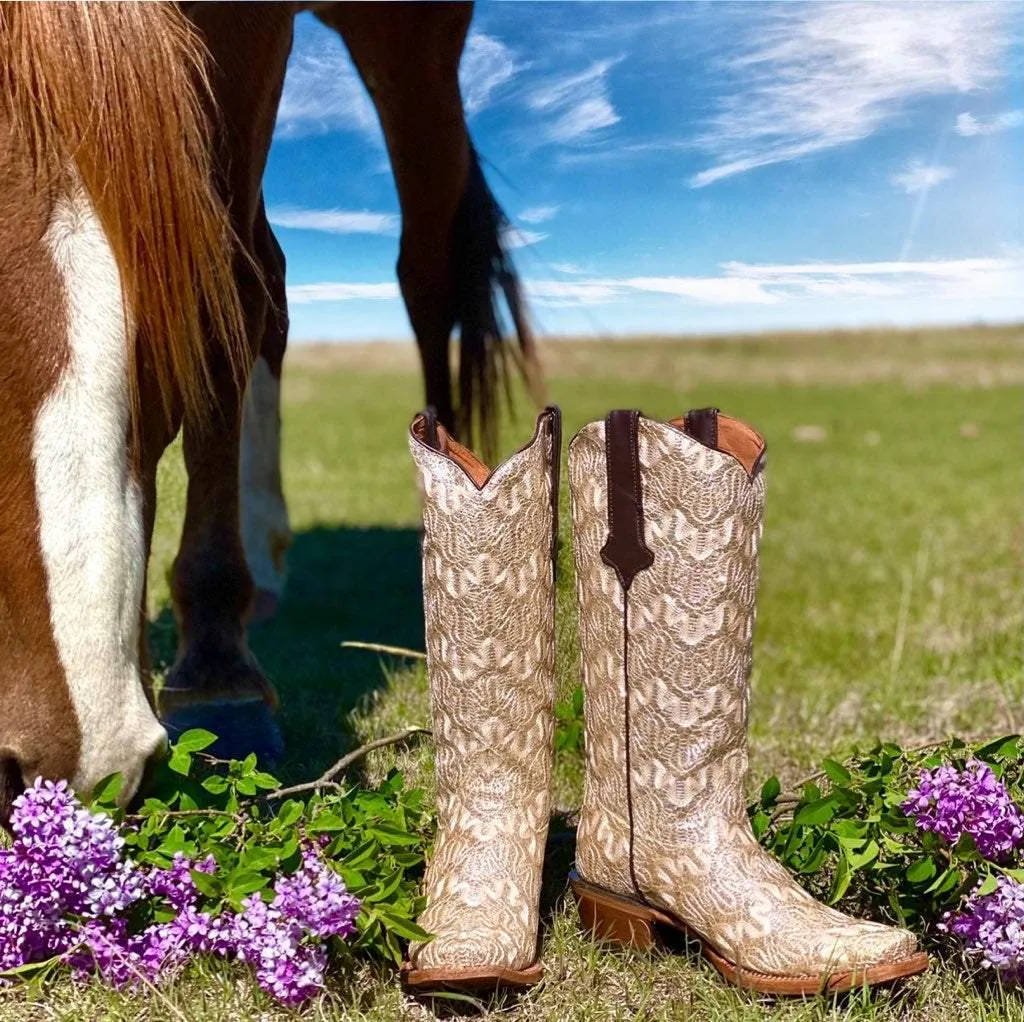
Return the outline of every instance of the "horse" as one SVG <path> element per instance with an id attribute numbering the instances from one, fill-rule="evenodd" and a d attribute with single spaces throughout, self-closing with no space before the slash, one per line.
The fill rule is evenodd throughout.
<path id="1" fill-rule="evenodd" d="M 261 183 L 297 13 L 307 8 L 341 34 L 378 109 L 398 187 L 402 218 L 398 276 L 424 369 L 426 399 L 453 428 L 492 437 L 496 397 L 509 361 L 498 325 L 494 289 L 503 288 L 520 338 L 520 362 L 529 377 L 534 356 L 512 269 L 501 243 L 503 216 L 485 183 L 465 125 L 456 71 L 471 15 L 471 5 L 4 4 L 0 10 L 0 562 L 0 818 L 20 789 L 38 775 L 66 778 L 83 791 L 114 771 L 123 774 L 122 801 L 130 799 L 171 731 L 199 724 L 221 734 L 220 753 L 281 754 L 274 690 L 248 651 L 244 632 L 255 603 L 254 577 L 276 583 L 289 535 L 279 477 L 279 381 L 287 334 L 283 255 L 267 221 Z M 180 429 L 189 481 L 181 548 L 173 566 L 172 598 L 179 629 L 179 650 L 161 692 L 153 693 L 145 639 L 145 574 L 154 517 L 156 462 Z M 450 336 L 457 326 L 461 345 L 457 405 L 449 365 Z"/>
<path id="2" fill-rule="evenodd" d="M 539 400 L 537 360 L 513 268 L 501 239 L 506 220 L 485 181 L 466 124 L 457 72 L 473 12 L 472 3 L 192 3 L 180 5 L 211 54 L 211 77 L 218 120 L 218 185 L 243 251 L 235 266 L 253 364 L 247 394 L 241 404 L 229 372 L 217 370 L 217 421 L 185 415 L 182 435 L 189 483 L 182 543 L 172 573 L 173 604 L 178 623 L 179 650 L 159 696 L 162 715 L 173 731 L 201 725 L 219 735 L 221 755 L 240 755 L 252 749 L 271 760 L 280 756 L 281 742 L 273 717 L 278 698 L 245 644 L 247 620 L 272 617 L 281 593 L 290 534 L 280 478 L 280 378 L 288 331 L 284 256 L 266 217 L 262 182 L 297 15 L 307 9 L 342 38 L 378 112 L 397 188 L 402 222 L 397 275 L 422 364 L 426 403 L 437 408 L 439 420 L 464 437 L 479 429 L 485 450 L 493 446 L 496 397 L 509 367 L 494 296 L 502 291 L 520 342 L 518 365 Z M 458 404 L 454 400 L 448 342 L 457 327 L 460 341 Z"/>

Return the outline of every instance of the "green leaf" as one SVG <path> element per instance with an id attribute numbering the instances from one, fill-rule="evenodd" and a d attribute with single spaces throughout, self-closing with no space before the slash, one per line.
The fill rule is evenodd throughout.
<path id="1" fill-rule="evenodd" d="M 170 757 L 167 764 L 170 770 L 185 777 L 189 775 L 191 769 L 192 759 L 191 755 L 186 751 L 175 748 Z"/>
<path id="2" fill-rule="evenodd" d="M 760 798 L 760 803 L 763 808 L 768 808 L 772 806 L 781 793 L 781 785 L 777 777 L 771 776 L 765 782 L 761 789 Z"/>
<path id="3" fill-rule="evenodd" d="M 289 827 L 296 823 L 303 816 L 304 807 L 302 803 L 293 799 L 286 800 L 278 811 L 276 819 L 279 824 L 284 827 Z"/>
<path id="4" fill-rule="evenodd" d="M 830 759 L 825 759 L 821 765 L 826 775 L 834 784 L 841 785 L 849 785 L 852 779 L 851 774 L 839 763 Z"/>
<path id="5" fill-rule="evenodd" d="M 880 849 L 877 841 L 871 840 L 867 844 L 860 852 L 847 851 L 846 857 L 849 861 L 851 870 L 856 871 L 864 868 L 877 859 L 880 853 Z"/>
<path id="6" fill-rule="evenodd" d="M 819 826 L 830 821 L 835 814 L 835 806 L 831 798 L 817 800 L 806 805 L 794 816 L 793 824 L 800 826 Z"/>
<path id="7" fill-rule="evenodd" d="M 203 789 L 212 794 L 221 794 L 225 792 L 229 785 L 227 780 L 223 775 L 217 774 L 213 774 L 203 780 L 201 785 Z"/>
<path id="8" fill-rule="evenodd" d="M 310 833 L 315 833 L 330 832 L 344 830 L 346 827 L 345 821 L 334 812 L 328 811 L 320 814 L 309 824 L 308 829 Z"/>
<path id="9" fill-rule="evenodd" d="M 424 941 L 430 939 L 430 935 L 411 920 L 387 912 L 383 910 L 378 910 L 379 918 L 388 929 L 411 941 Z"/>
<path id="10" fill-rule="evenodd" d="M 217 736 L 205 729 L 197 728 L 185 731 L 174 745 L 174 750 L 188 753 L 192 753 L 204 750 L 216 741 Z"/>
<path id="11" fill-rule="evenodd" d="M 832 905 L 836 904 L 846 893 L 850 885 L 852 879 L 853 873 L 845 856 L 841 856 L 838 861 L 836 873 L 828 899 L 828 903 Z"/>
<path id="12" fill-rule="evenodd" d="M 975 893 L 979 896 L 984 896 L 993 893 L 996 889 L 998 885 L 998 877 L 994 874 L 989 874 L 982 883 Z"/>
<path id="13" fill-rule="evenodd" d="M 229 896 L 236 898 L 250 894 L 269 885 L 270 881 L 266 875 L 253 869 L 240 868 L 232 872 L 227 879 L 226 886 Z"/>
<path id="14" fill-rule="evenodd" d="M 979 759 L 990 761 L 1016 757 L 1019 753 L 1019 735 L 1013 735 L 998 738 L 984 745 L 975 752 L 975 756 Z"/>
<path id="15" fill-rule="evenodd" d="M 920 884 L 933 878 L 936 873 L 936 867 L 934 861 L 930 858 L 922 859 L 915 863 L 907 870 L 906 877 L 909 882 L 916 884 Z"/>
<path id="16" fill-rule="evenodd" d="M 420 843 L 420 837 L 416 834 L 407 832 L 385 824 L 379 824 L 369 829 L 370 833 L 378 838 L 382 844 L 415 845 Z"/>
<path id="17" fill-rule="evenodd" d="M 216 876 L 193 870 L 191 873 L 193 882 L 196 888 L 203 894 L 209 897 L 219 897 L 223 888 L 222 880 Z"/>
<path id="18" fill-rule="evenodd" d="M 124 779 L 120 771 L 103 778 L 92 790 L 92 802 L 98 805 L 114 805 L 123 788 Z"/>

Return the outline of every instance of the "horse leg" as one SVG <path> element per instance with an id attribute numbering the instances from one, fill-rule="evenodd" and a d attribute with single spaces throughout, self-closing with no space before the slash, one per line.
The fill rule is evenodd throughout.
<path id="1" fill-rule="evenodd" d="M 225 364 L 215 364 L 216 408 L 203 422 L 186 414 L 183 426 L 185 461 L 189 480 L 182 543 L 173 568 L 172 594 L 179 635 L 178 656 L 159 697 L 165 723 L 172 733 L 200 725 L 220 736 L 214 751 L 223 756 L 243 756 L 252 750 L 268 760 L 280 757 L 283 742 L 273 717 L 277 696 L 247 647 L 245 625 L 255 592 L 240 532 L 240 452 L 243 392 Z M 261 348 L 269 313 L 256 230 L 263 221 L 261 183 L 292 37 L 293 5 L 267 4 L 240 10 L 231 4 L 195 4 L 187 11 L 210 48 L 214 64 L 212 79 L 220 117 L 220 137 L 223 143 L 221 187 L 244 252 L 236 259 L 235 276 L 246 317 L 246 331 L 253 359 Z"/>
<path id="2" fill-rule="evenodd" d="M 280 391 L 282 367 L 287 342 L 288 322 L 285 288 L 285 257 L 268 223 L 261 203 L 254 231 L 254 239 L 270 299 L 259 354 L 253 367 L 244 404 L 241 449 L 241 507 L 242 539 L 247 563 L 257 588 L 250 621 L 255 622 L 270 620 L 276 613 L 285 582 L 285 556 L 291 542 L 288 514 L 282 488 L 280 461 Z"/>
<path id="3" fill-rule="evenodd" d="M 486 443 L 492 439 L 493 410 L 504 361 L 494 299 L 494 284 L 503 287 L 520 337 L 527 369 L 533 366 L 533 346 L 521 312 L 515 276 L 500 243 L 504 218 L 486 185 L 470 141 L 459 88 L 458 66 L 472 14 L 472 3 L 395 4 L 337 3 L 318 7 L 315 14 L 342 37 L 375 104 L 388 148 L 402 212 L 402 232 L 397 275 L 422 362 L 427 402 L 435 407 L 444 426 L 471 435 L 474 413 L 478 413 Z M 459 408 L 454 407 L 449 359 L 449 336 L 457 323 L 460 331 Z"/>

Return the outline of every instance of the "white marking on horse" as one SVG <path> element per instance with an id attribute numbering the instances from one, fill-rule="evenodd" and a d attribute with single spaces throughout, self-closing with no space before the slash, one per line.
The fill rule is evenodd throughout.
<path id="1" fill-rule="evenodd" d="M 287 509 L 283 498 L 280 468 L 280 383 L 274 376 L 266 360 L 261 356 L 255 362 L 250 378 L 244 406 L 240 466 L 242 539 L 247 562 L 257 587 L 279 596 L 284 588 L 285 576 L 284 556 L 291 540 Z"/>
<path id="2" fill-rule="evenodd" d="M 33 433 L 33 457 L 41 539 L 54 637 L 81 730 L 82 746 L 74 785 L 85 791 L 107 775 L 121 770 L 125 779 L 124 798 L 136 790 L 147 756 L 166 740 L 144 694 L 138 662 L 141 597 L 146 569 L 142 496 L 130 466 L 129 431 L 128 343 L 120 278 L 114 255 L 88 196 L 80 189 L 57 201 L 45 239 L 64 284 L 67 304 L 69 363 L 38 412 Z"/>

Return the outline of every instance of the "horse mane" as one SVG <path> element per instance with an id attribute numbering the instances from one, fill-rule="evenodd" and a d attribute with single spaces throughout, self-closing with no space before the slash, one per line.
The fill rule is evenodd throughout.
<path id="1" fill-rule="evenodd" d="M 231 264 L 238 248 L 224 204 L 216 193 L 208 111 L 213 109 L 203 45 L 173 3 L 58 3 L 0 3 L 0 98 L 29 149 L 40 187 L 55 192 L 74 186 L 75 176 L 90 198 L 107 235 L 120 270 L 130 331 L 129 382 L 134 424 L 140 422 L 140 364 L 153 373 L 169 421 L 177 407 L 199 412 L 209 408 L 212 383 L 210 360 L 219 345 L 237 380 L 243 379 L 244 321 Z"/>

